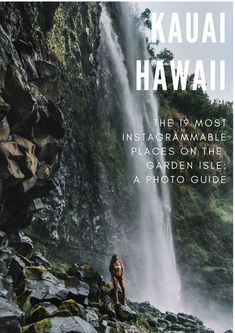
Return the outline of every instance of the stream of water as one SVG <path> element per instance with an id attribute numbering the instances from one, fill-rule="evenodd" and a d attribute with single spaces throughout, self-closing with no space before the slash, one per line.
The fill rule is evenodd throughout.
<path id="1" fill-rule="evenodd" d="M 137 175 L 142 183 L 133 185 L 139 198 L 139 208 L 137 226 L 135 233 L 134 251 L 126 265 L 131 268 L 133 280 L 128 288 L 130 298 L 140 301 L 147 300 L 161 310 L 179 311 L 181 307 L 180 292 L 180 279 L 176 262 L 172 235 L 171 218 L 171 205 L 168 184 L 162 186 L 145 182 L 146 176 L 155 177 L 153 170 L 146 169 L 146 163 L 150 161 L 154 162 L 158 161 L 165 162 L 162 154 L 155 156 L 141 156 L 131 157 L 130 148 L 135 147 L 143 150 L 147 148 L 147 142 L 141 141 L 136 143 L 125 142 L 127 158 L 129 162 L 131 172 L 130 181 Z M 150 91 L 138 92 L 135 87 L 135 63 L 137 59 L 148 59 L 145 38 L 144 34 L 137 32 L 137 23 L 130 13 L 131 9 L 127 4 L 121 3 L 118 8 L 119 34 L 114 31 L 114 23 L 105 6 L 102 4 L 100 55 L 102 59 L 102 71 L 108 78 L 112 77 L 110 84 L 107 88 L 118 101 L 119 107 L 118 111 L 122 113 L 123 132 L 142 133 L 159 133 L 160 129 L 155 125 L 153 119 L 159 118 L 159 110 L 156 96 Z M 161 143 L 158 143 L 158 148 L 161 149 Z"/>

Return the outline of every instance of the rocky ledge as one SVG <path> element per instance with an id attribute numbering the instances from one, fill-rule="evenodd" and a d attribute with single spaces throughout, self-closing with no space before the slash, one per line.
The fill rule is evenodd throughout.
<path id="1" fill-rule="evenodd" d="M 147 302 L 139 303 L 128 301 L 127 306 L 119 305 L 114 305 L 112 284 L 106 284 L 102 276 L 88 264 L 78 263 L 67 269 L 56 268 L 38 252 L 34 252 L 32 241 L 19 231 L 8 238 L 4 232 L 0 232 L 0 332 L 5 333 L 95 333 L 115 333 L 174 332 L 188 332 L 213 333 L 211 329 L 205 327 L 202 321 L 194 316 L 181 313 L 176 314 L 169 312 L 163 313 Z"/>

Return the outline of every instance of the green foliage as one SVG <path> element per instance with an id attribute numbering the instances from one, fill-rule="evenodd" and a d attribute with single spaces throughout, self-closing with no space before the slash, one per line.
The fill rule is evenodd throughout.
<path id="1" fill-rule="evenodd" d="M 64 35 L 65 23 L 65 14 L 63 8 L 59 6 L 55 13 L 54 20 L 53 28 L 49 31 L 48 36 L 48 45 L 51 51 L 54 53 L 61 64 L 66 67 L 65 55 L 66 51 L 65 46 L 65 39 Z"/>
<path id="2" fill-rule="evenodd" d="M 161 51 L 156 55 L 156 59 L 159 60 L 163 60 L 163 63 L 167 65 L 169 65 L 170 61 L 174 59 L 174 57 L 173 53 L 169 50 L 165 48 L 163 48 L 165 49 Z"/>
<path id="3" fill-rule="evenodd" d="M 142 12 L 140 16 L 140 20 L 141 20 L 144 26 L 151 30 L 152 29 L 152 25 L 150 17 L 151 13 L 150 9 L 147 8 L 143 11 L 145 12 Z"/>

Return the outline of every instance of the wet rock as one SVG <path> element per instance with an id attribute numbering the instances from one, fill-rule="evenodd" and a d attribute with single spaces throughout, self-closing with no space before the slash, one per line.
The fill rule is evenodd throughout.
<path id="1" fill-rule="evenodd" d="M 30 91 L 30 87 L 26 79 L 26 74 L 22 68 L 17 66 L 16 63 L 10 65 L 7 72 L 5 84 L 5 90 L 6 98 L 9 103 L 16 113 L 19 120 L 23 120 L 29 117 L 32 112 L 35 101 L 34 97 L 32 96 Z"/>
<path id="2" fill-rule="evenodd" d="M 201 325 L 203 325 L 203 321 L 198 318 L 195 316 L 189 315 L 185 313 L 179 312 L 177 315 L 178 321 L 183 324 L 184 323 L 188 321 L 192 323 L 197 323 Z"/>
<path id="3" fill-rule="evenodd" d="M 165 319 L 163 316 L 162 318 L 158 318 L 157 321 L 158 325 L 163 328 L 173 328 L 174 325 L 179 325 L 175 323 L 174 324 L 170 321 Z"/>
<path id="4" fill-rule="evenodd" d="M 77 316 L 73 316 L 75 317 L 54 317 L 50 319 L 45 319 L 36 323 L 32 324 L 28 326 L 24 327 L 24 333 L 33 333 L 31 332 L 40 333 L 44 332 L 53 333 L 72 333 L 70 332 L 77 333 L 97 333 L 97 330 L 91 325 L 87 322 L 81 318 Z"/>
<path id="5" fill-rule="evenodd" d="M 109 333 L 113 330 L 112 329 L 109 325 L 108 327 L 108 322 L 104 320 L 101 322 L 100 328 L 100 332 L 105 333 Z"/>
<path id="6" fill-rule="evenodd" d="M 41 200 L 40 198 L 34 198 L 36 199 L 32 200 L 31 204 L 29 206 L 30 211 L 34 213 L 42 209 L 43 209 L 44 205 Z"/>
<path id="7" fill-rule="evenodd" d="M 161 311 L 156 308 L 147 301 L 139 303 L 135 302 L 132 302 L 128 301 L 128 305 L 134 310 L 144 314 L 146 315 L 147 314 L 153 318 L 158 318 L 162 316 Z"/>
<path id="8" fill-rule="evenodd" d="M 45 61 L 39 60 L 40 61 L 35 61 L 35 66 L 37 71 L 38 77 L 34 82 L 39 88 L 39 89 L 44 96 L 49 100 L 55 102 L 58 100 L 59 94 L 59 86 L 58 84 L 60 76 L 60 71 L 58 67 L 51 63 Z"/>
<path id="9" fill-rule="evenodd" d="M 58 100 L 59 90 L 60 70 L 53 64 L 40 59 L 33 46 L 34 42 L 18 38 L 16 33 L 13 39 L 9 31 L 9 23 L 5 26 L 7 33 L 0 26 L 0 144 L 0 228 L 9 233 L 22 228 L 30 224 L 32 220 L 32 214 L 41 208 L 34 200 L 45 196 L 57 186 L 50 175 L 58 168 L 61 151 L 56 138 L 62 138 L 65 132 L 63 115 L 60 109 L 54 102 Z M 38 157 L 41 148 L 37 143 L 37 138 L 51 136 L 50 147 L 44 147 L 39 166 Z M 47 161 L 43 160 L 46 154 Z M 4 193 L 4 201 L 1 194 Z M 25 253 L 20 253 L 25 256 Z"/>
<path id="10" fill-rule="evenodd" d="M 166 312 L 165 319 L 173 323 L 176 323 L 177 321 L 177 315 L 175 315 L 175 314 L 170 312 Z"/>
<path id="11" fill-rule="evenodd" d="M 11 261 L 11 263 L 9 269 L 9 275 L 13 278 L 14 286 L 16 286 L 23 281 L 26 276 L 25 271 L 25 264 L 22 259 L 17 256 L 14 256 Z"/>
<path id="12" fill-rule="evenodd" d="M 102 286 L 105 284 L 104 279 L 94 268 L 89 265 L 82 265 L 75 263 L 74 265 L 69 268 L 68 273 L 71 275 L 77 276 L 79 279 L 84 280 L 90 284 L 93 283 L 97 284 L 100 288 Z"/>
<path id="13" fill-rule="evenodd" d="M 2 97 L 0 95 L 0 121 L 1 121 L 5 118 L 8 113 L 10 109 L 10 105 L 6 103 Z"/>
<path id="14" fill-rule="evenodd" d="M 12 298 L 13 286 L 13 281 L 11 277 L 11 276 L 0 273 L 0 297 L 2 297 L 8 299 L 10 302 Z"/>
<path id="15" fill-rule="evenodd" d="M 81 280 L 85 280 L 86 276 L 85 273 L 85 269 L 84 265 L 80 265 L 76 263 L 68 269 L 68 274 L 75 276 L 79 279 Z"/>
<path id="16" fill-rule="evenodd" d="M 44 258 L 40 252 L 34 252 L 32 256 L 30 258 L 34 264 L 39 266 L 40 265 L 45 267 L 46 268 L 51 268 L 51 264 L 45 257 Z"/>
<path id="17" fill-rule="evenodd" d="M 65 133 L 64 124 L 64 118 L 62 113 L 60 109 L 55 104 L 50 101 L 49 101 L 44 105 L 39 107 L 38 109 L 39 119 L 40 119 L 33 127 L 33 131 L 36 138 L 46 134 L 48 134 L 56 138 L 57 139 L 59 139 L 63 137 Z"/>
<path id="18" fill-rule="evenodd" d="M 34 306 L 30 311 L 30 313 L 26 321 L 27 324 L 29 324 L 51 317 L 53 313 L 57 311 L 58 309 L 55 305 L 48 302 L 43 302 L 45 303 L 40 303 Z"/>
<path id="19" fill-rule="evenodd" d="M 23 40 L 19 39 L 18 39 L 13 42 L 13 43 L 19 55 L 20 55 L 21 61 L 25 70 L 26 70 L 27 76 L 29 81 L 33 81 L 37 79 L 38 79 L 38 74 L 35 65 L 35 59 L 36 55 L 34 50 L 32 44 Z"/>
<path id="20" fill-rule="evenodd" d="M 46 179 L 38 179 L 37 183 L 26 193 L 25 198 L 26 201 L 30 201 L 33 199 L 44 197 L 51 191 L 55 189 L 56 188 L 56 184 L 54 180 L 50 178 Z"/>
<path id="21" fill-rule="evenodd" d="M 98 328 L 100 327 L 99 320 L 99 318 L 95 310 L 90 308 L 87 308 L 86 311 L 85 320 L 90 323 L 93 327 Z"/>
<path id="22" fill-rule="evenodd" d="M 26 179 L 30 178 L 35 175 L 37 168 L 37 159 L 34 154 L 35 145 L 28 140 L 18 136 L 14 134 L 13 140 L 8 142 L 0 142 L 0 157 L 5 166 L 5 172 L 2 176 L 10 182 L 11 187 L 21 182 Z"/>
<path id="23" fill-rule="evenodd" d="M 35 61 L 35 65 L 38 73 L 41 79 L 46 80 L 54 81 L 58 80 L 60 73 L 60 71 L 58 67 L 53 64 L 42 60 L 37 60 L 39 61 Z"/>
<path id="24" fill-rule="evenodd" d="M 32 44 L 21 39 L 18 39 L 13 42 L 13 43 L 18 53 L 24 52 L 25 53 L 32 55 L 34 52 Z"/>
<path id="25" fill-rule="evenodd" d="M 69 310 L 72 315 L 81 317 L 81 318 L 85 319 L 85 315 L 86 315 L 85 311 L 84 306 L 78 303 L 72 299 L 68 299 L 63 302 L 62 303 L 59 308 L 59 310 Z"/>
<path id="26" fill-rule="evenodd" d="M 44 302 L 36 305 L 30 310 L 30 313 L 26 321 L 27 325 L 28 324 L 39 321 L 52 316 L 58 309 L 55 305 L 48 302 Z"/>
<path id="27" fill-rule="evenodd" d="M 76 316 L 64 319 L 66 318 L 53 318 L 51 328 L 51 333 L 55 333 L 59 332 L 64 333 L 72 332 L 76 333 L 97 333 L 97 330 L 88 323 L 82 319 Z"/>
<path id="28" fill-rule="evenodd" d="M 130 309 L 127 305 L 125 306 L 121 304 L 115 304 L 115 311 L 117 318 L 121 321 L 136 320 L 138 316 L 138 314 L 134 311 Z"/>
<path id="29" fill-rule="evenodd" d="M 65 288 L 64 281 L 58 279 L 49 272 L 45 271 L 41 268 L 38 270 L 34 268 L 31 269 L 27 268 L 28 273 L 27 275 L 31 274 L 31 277 L 28 277 L 26 283 L 26 290 L 30 290 L 30 303 L 33 305 L 39 303 L 43 301 L 49 301 L 55 304 L 59 304 L 62 301 L 66 299 L 69 291 Z"/>
<path id="30" fill-rule="evenodd" d="M 9 246 L 13 246 L 17 253 L 25 257 L 29 257 L 34 249 L 32 240 L 27 236 L 21 230 L 11 234 L 11 235 L 9 239 Z"/>
<path id="31" fill-rule="evenodd" d="M 177 323 L 174 323 L 172 326 L 172 330 L 175 331 L 173 330 L 178 331 L 185 331 L 185 327 L 184 326 Z"/>
<path id="32" fill-rule="evenodd" d="M 107 314 L 110 320 L 111 319 L 116 318 L 116 314 L 113 308 L 113 302 L 111 298 L 107 295 L 103 298 L 102 306 L 100 310 L 101 313 L 103 314 Z"/>
<path id="33" fill-rule="evenodd" d="M 77 280 L 72 281 L 72 284 L 70 284 L 70 281 L 66 281 L 65 279 L 65 284 L 69 291 L 68 296 L 70 298 L 72 298 L 82 304 L 87 304 L 87 298 L 89 294 L 90 289 L 88 284 L 86 282 Z"/>
<path id="34" fill-rule="evenodd" d="M 10 262 L 12 255 L 12 250 L 7 247 L 8 243 L 8 238 L 6 234 L 4 232 L 0 231 L 0 272 L 6 275 L 8 271 L 8 266 Z"/>
<path id="35" fill-rule="evenodd" d="M 23 317 L 23 313 L 16 305 L 12 304 L 7 300 L 3 298 L 0 297 L 0 329 L 1 333 L 21 333 L 20 322 Z"/>
<path id="36" fill-rule="evenodd" d="M 30 306 L 46 301 L 58 305 L 67 299 L 73 299 L 79 303 L 86 304 L 87 297 L 89 293 L 89 286 L 85 282 L 77 280 L 74 276 L 72 280 L 68 275 L 65 280 L 63 279 L 59 279 L 51 273 L 43 266 L 33 266 L 29 267 L 25 267 L 26 277 L 24 284 L 17 291 L 18 299 L 22 307 L 26 310 L 30 308 Z"/>
<path id="37" fill-rule="evenodd" d="M 203 322 L 201 320 L 194 316 L 185 314 L 183 313 L 178 313 L 177 316 L 177 321 L 181 324 L 188 326 L 204 325 L 203 324 Z"/>

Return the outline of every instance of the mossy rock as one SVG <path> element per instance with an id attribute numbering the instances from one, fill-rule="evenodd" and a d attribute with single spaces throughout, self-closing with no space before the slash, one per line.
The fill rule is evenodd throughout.
<path id="1" fill-rule="evenodd" d="M 17 303 L 20 307 L 20 308 L 26 312 L 28 312 L 31 308 L 30 298 L 31 292 L 30 290 L 25 290 L 23 293 L 18 296 L 16 304 Z"/>
<path id="2" fill-rule="evenodd" d="M 85 317 L 85 311 L 83 306 L 79 304 L 75 301 L 72 299 L 67 299 L 69 300 L 65 300 L 60 306 L 59 309 L 60 311 L 67 310 L 73 315 L 76 316 L 78 316 L 84 319 Z"/>
<path id="3" fill-rule="evenodd" d="M 108 283 L 106 284 L 101 288 L 104 294 L 106 295 L 110 295 L 110 294 L 113 289 L 113 284 L 112 283 Z"/>
<path id="4" fill-rule="evenodd" d="M 72 316 L 72 313 L 67 309 L 62 309 L 64 310 L 59 310 L 55 312 L 52 316 L 53 317 L 68 317 Z"/>
<path id="5" fill-rule="evenodd" d="M 42 274 L 43 273 L 48 272 L 48 269 L 44 268 L 46 267 L 38 266 L 25 266 L 26 276 L 29 278 L 35 278 L 40 279 Z"/>
<path id="6" fill-rule="evenodd" d="M 115 310 L 117 318 L 121 321 L 129 321 L 134 320 L 132 321 L 137 321 L 138 317 L 138 314 L 127 306 L 127 305 L 125 306 L 121 304 L 115 304 Z"/>
<path id="7" fill-rule="evenodd" d="M 50 315 L 45 307 L 44 307 L 40 305 L 36 305 L 36 306 L 32 308 L 28 322 L 33 323 L 44 319 L 50 317 Z"/>
<path id="8" fill-rule="evenodd" d="M 56 306 L 50 303 L 42 303 L 36 305 L 31 309 L 27 319 L 26 323 L 33 323 L 42 320 L 46 318 L 50 318 L 53 314 L 54 313 L 58 310 Z"/>
<path id="9" fill-rule="evenodd" d="M 51 325 L 51 319 L 49 318 L 45 319 L 44 319 L 36 323 L 30 324 L 32 325 L 24 326 L 22 329 L 22 333 L 50 333 Z"/>
<path id="10" fill-rule="evenodd" d="M 21 333 L 52 333 L 50 332 L 56 333 L 65 332 L 63 333 L 70 332 L 93 333 L 97 333 L 97 331 L 94 327 L 84 320 L 77 316 L 63 317 L 56 316 L 56 317 L 45 319 L 33 324 L 26 326 L 23 327 L 23 332 Z"/>

